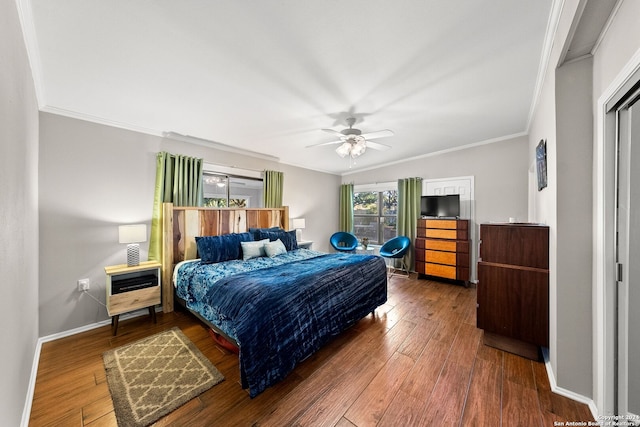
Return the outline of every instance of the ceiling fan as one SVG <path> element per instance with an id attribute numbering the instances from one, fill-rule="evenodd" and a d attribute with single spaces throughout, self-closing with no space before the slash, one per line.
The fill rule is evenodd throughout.
<path id="1" fill-rule="evenodd" d="M 313 147 L 337 144 L 340 144 L 335 151 L 341 157 L 349 156 L 355 158 L 361 155 L 365 152 L 366 148 L 370 148 L 382 151 L 392 148 L 388 145 L 370 141 L 372 139 L 393 136 L 394 132 L 387 129 L 363 134 L 360 129 L 352 128 L 356 120 L 353 116 L 346 119 L 349 128 L 338 131 L 331 129 L 321 129 L 323 131 L 337 135 L 339 140 L 316 144 L 307 147 Z"/>

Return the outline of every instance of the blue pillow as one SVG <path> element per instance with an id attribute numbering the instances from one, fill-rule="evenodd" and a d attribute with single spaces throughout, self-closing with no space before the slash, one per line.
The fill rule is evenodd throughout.
<path id="1" fill-rule="evenodd" d="M 251 233 L 245 233 L 234 233 L 217 236 L 212 236 L 196 237 L 196 242 L 201 262 L 206 263 L 214 263 L 238 259 L 242 259 L 241 241 L 253 241 L 253 237 Z"/>
<path id="2" fill-rule="evenodd" d="M 277 227 L 261 228 L 255 228 L 251 227 L 249 228 L 249 232 L 253 234 L 254 238 L 254 240 L 260 240 L 259 234 L 261 230 L 267 232 L 271 231 L 275 232 L 280 231 L 285 231 L 281 228 L 276 226 Z"/>
<path id="3" fill-rule="evenodd" d="M 279 231 L 269 231 L 259 230 L 258 235 L 259 237 L 255 240 L 260 240 L 268 238 L 270 241 L 274 241 L 280 239 L 284 245 L 287 251 L 290 251 L 298 248 L 297 243 L 296 234 L 296 230 L 286 231 L 283 230 Z"/>

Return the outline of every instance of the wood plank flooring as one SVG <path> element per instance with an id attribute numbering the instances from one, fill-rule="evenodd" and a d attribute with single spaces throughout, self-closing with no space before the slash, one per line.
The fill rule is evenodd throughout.
<path id="1" fill-rule="evenodd" d="M 215 344 L 198 321 L 186 312 L 159 314 L 155 325 L 145 316 L 120 322 L 118 337 L 113 337 L 108 326 L 43 344 L 30 419 L 30 426 L 117 426 L 102 362 L 102 352 L 175 326 L 179 327 L 226 377 L 225 381 L 197 397 L 157 422 L 156 426 L 420 426 L 552 426 L 559 421 L 594 421 L 588 407 L 551 392 L 544 365 L 483 345 L 481 331 L 475 327 L 476 289 L 445 283 L 397 276 L 390 279 L 387 303 L 346 331 L 301 364 L 283 381 L 253 399 L 240 386 L 237 356 Z"/>

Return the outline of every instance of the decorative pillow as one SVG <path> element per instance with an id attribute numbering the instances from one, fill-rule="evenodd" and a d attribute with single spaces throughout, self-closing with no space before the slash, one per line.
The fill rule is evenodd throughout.
<path id="1" fill-rule="evenodd" d="M 242 258 L 240 242 L 254 241 L 251 233 L 234 233 L 217 236 L 213 236 L 195 237 L 199 255 L 202 263 L 215 263 Z"/>
<path id="2" fill-rule="evenodd" d="M 241 241 L 240 243 L 242 250 L 242 259 L 245 261 L 252 258 L 261 257 L 265 256 L 264 244 L 270 241 L 267 239 L 257 241 L 247 241 L 249 242 Z"/>
<path id="3" fill-rule="evenodd" d="M 296 230 L 286 231 L 283 230 L 279 231 L 266 231 L 260 230 L 258 233 L 258 238 L 255 240 L 261 240 L 267 238 L 271 241 L 280 240 L 284 245 L 287 251 L 290 251 L 298 248 L 297 243 L 296 234 Z"/>
<path id="4" fill-rule="evenodd" d="M 260 240 L 260 233 L 261 231 L 268 232 L 272 232 L 285 231 L 281 228 L 276 226 L 277 227 L 261 228 L 255 228 L 251 227 L 249 228 L 249 232 L 253 234 L 254 238 L 254 240 Z"/>
<path id="5" fill-rule="evenodd" d="M 287 251 L 283 242 L 279 239 L 264 243 L 264 247 L 266 255 L 270 257 L 274 257 L 278 255 L 286 253 Z"/>

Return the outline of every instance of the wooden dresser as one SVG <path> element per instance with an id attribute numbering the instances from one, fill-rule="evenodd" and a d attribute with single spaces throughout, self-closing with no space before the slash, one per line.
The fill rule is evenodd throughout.
<path id="1" fill-rule="evenodd" d="M 532 359 L 540 359 L 540 347 L 549 347 L 549 230 L 547 226 L 532 224 L 481 224 L 480 229 L 480 249 L 478 267 L 477 303 L 477 327 L 484 330 L 484 343 Z"/>
<path id="2" fill-rule="evenodd" d="M 467 285 L 470 277 L 470 253 L 471 243 L 469 239 L 469 220 L 463 219 L 419 219 L 417 226 L 417 237 L 415 241 L 415 269 L 419 275 L 431 276 L 461 281 Z"/>

